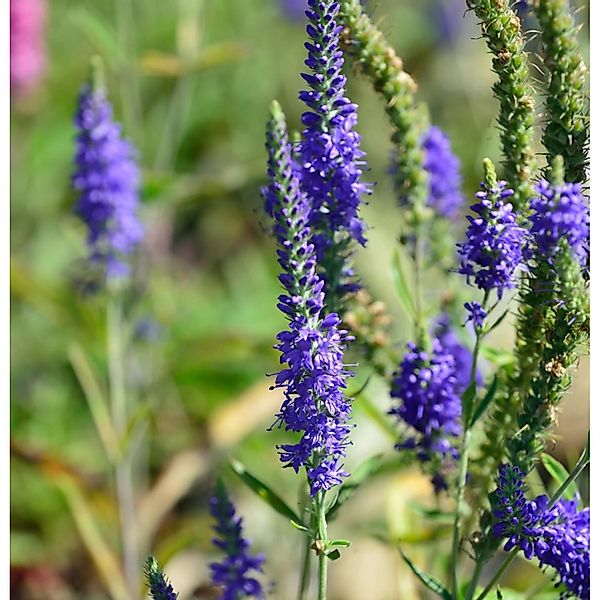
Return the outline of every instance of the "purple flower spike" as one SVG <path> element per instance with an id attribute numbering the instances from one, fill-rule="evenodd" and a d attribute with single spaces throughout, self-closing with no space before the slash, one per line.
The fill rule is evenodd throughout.
<path id="1" fill-rule="evenodd" d="M 526 231 L 518 226 L 512 204 L 506 200 L 514 194 L 505 181 L 500 181 L 494 186 L 485 183 L 481 184 L 482 190 L 476 194 L 479 202 L 470 206 L 477 216 L 467 216 L 469 224 L 466 234 L 467 240 L 458 244 L 458 253 L 462 257 L 459 272 L 466 275 L 469 285 L 472 279 L 478 288 L 488 292 L 496 290 L 499 299 L 503 296 L 504 291 L 515 287 L 515 278 L 517 270 L 522 267 L 523 249 Z"/>
<path id="2" fill-rule="evenodd" d="M 215 562 L 210 565 L 212 580 L 213 584 L 222 588 L 221 600 L 238 600 L 249 597 L 260 599 L 264 598 L 262 587 L 258 580 L 248 575 L 254 571 L 261 572 L 265 559 L 263 555 L 251 556 L 248 551 L 251 544 L 243 537 L 242 528 L 242 519 L 236 515 L 234 506 L 230 500 L 223 484 L 219 481 L 216 486 L 214 495 L 210 501 L 210 512 L 216 522 L 214 529 L 217 535 L 212 541 L 215 546 L 224 552 L 225 556 L 221 562 Z"/>
<path id="3" fill-rule="evenodd" d="M 151 556 L 147 560 L 145 566 L 145 571 L 147 582 L 152 600 L 178 600 L 178 595 L 174 590 L 172 585 L 166 577 L 160 567 L 155 558 Z"/>
<path id="4" fill-rule="evenodd" d="M 473 322 L 474 327 L 478 329 L 482 328 L 484 323 L 487 316 L 487 313 L 478 302 L 466 302 L 464 306 L 468 314 L 466 322 Z"/>
<path id="5" fill-rule="evenodd" d="M 503 465 L 500 469 L 498 487 L 492 494 L 491 499 L 494 522 L 492 528 L 493 536 L 508 538 L 503 549 L 508 550 L 518 546 L 523 551 L 527 559 L 538 558 L 541 567 L 550 566 L 556 570 L 558 583 L 562 583 L 567 591 L 561 594 L 559 598 L 576 597 L 585 600 L 590 599 L 590 564 L 589 560 L 590 538 L 590 513 L 589 508 L 578 510 L 576 501 L 559 500 L 552 508 L 546 495 L 542 495 L 531 501 L 527 501 L 525 496 L 524 473 L 516 466 Z"/>
<path id="6" fill-rule="evenodd" d="M 461 191 L 462 179 L 460 173 L 460 161 L 452 151 L 450 142 L 441 129 L 431 125 L 422 138 L 422 144 L 425 154 L 423 167 L 428 172 L 429 180 L 429 188 L 428 205 L 434 209 L 438 215 L 451 219 L 457 217 L 464 203 L 464 198 Z"/>
<path id="7" fill-rule="evenodd" d="M 442 314 L 438 319 L 432 333 L 439 341 L 445 353 L 450 354 L 454 359 L 454 374 L 457 393 L 462 394 L 470 384 L 473 355 L 471 349 L 464 345 L 458 338 L 455 329 L 452 327 L 450 317 L 446 314 Z M 475 381 L 478 386 L 483 385 L 483 376 L 478 368 L 475 375 Z"/>
<path id="8" fill-rule="evenodd" d="M 458 436 L 461 432 L 461 401 L 457 389 L 454 357 L 445 350 L 438 339 L 434 338 L 432 342 L 432 350 L 430 354 L 422 350 L 412 343 L 407 344 L 408 350 L 401 363 L 399 371 L 395 374 L 392 384 L 391 396 L 401 401 L 388 412 L 414 429 L 417 434 L 396 447 L 400 448 L 416 449 L 418 457 L 425 462 L 431 460 L 436 454 L 442 457 L 458 458 L 457 450 L 452 446 L 450 438 Z"/>
<path id="9" fill-rule="evenodd" d="M 364 221 L 358 216 L 362 195 L 370 192 L 368 186 L 360 181 L 364 154 L 360 149 L 360 136 L 354 129 L 357 122 L 357 108 L 345 95 L 346 78 L 342 72 L 344 61 L 339 45 L 339 38 L 342 28 L 336 21 L 340 4 L 332 0 L 308 0 L 308 24 L 306 29 L 310 39 L 305 45 L 309 53 L 305 63 L 310 72 L 301 75 L 310 88 L 299 93 L 308 110 L 301 116 L 304 126 L 303 137 L 299 150 L 302 173 L 301 186 L 311 205 L 310 222 L 319 264 L 334 263 L 324 267 L 331 286 L 338 292 L 347 290 L 344 283 L 351 275 L 346 265 L 348 244 L 352 239 L 366 245 Z"/>
<path id="10" fill-rule="evenodd" d="M 267 212 L 272 216 L 278 245 L 278 262 L 283 270 L 279 278 L 285 292 L 279 297 L 278 307 L 289 321 L 289 326 L 277 336 L 278 343 L 275 347 L 280 351 L 283 368 L 276 376 L 274 387 L 284 389 L 284 400 L 275 424 L 284 425 L 286 430 L 299 433 L 301 437 L 297 443 L 282 445 L 279 449 L 281 460 L 297 472 L 304 466 L 307 472 L 312 495 L 323 492 L 340 483 L 346 474 L 340 460 L 345 456 L 350 428 L 348 424 L 351 408 L 350 401 L 345 397 L 346 379 L 352 374 L 344 369 L 343 358 L 345 342 L 351 339 L 341 327 L 340 320 L 336 313 L 325 314 L 323 281 L 316 272 L 317 259 L 309 225 L 311 205 L 299 186 L 299 172 L 293 160 L 283 115 L 278 105 L 274 105 L 267 135 L 270 185 L 263 191 Z"/>
<path id="11" fill-rule="evenodd" d="M 577 183 L 568 183 L 561 185 L 552 185 L 545 180 L 541 180 L 535 187 L 538 196 L 531 201 L 532 214 L 530 218 L 532 240 L 535 244 L 537 250 L 534 254 L 552 262 L 554 256 L 558 250 L 560 239 L 566 239 L 578 261 L 582 266 L 586 264 L 589 254 L 589 239 L 590 231 L 589 206 L 586 199 L 583 195 L 581 185 Z"/>
<path id="12" fill-rule="evenodd" d="M 143 229 L 137 214 L 139 194 L 139 174 L 135 159 L 135 151 L 131 144 L 122 138 L 120 126 L 112 120 L 112 108 L 103 90 L 95 90 L 87 83 L 81 92 L 75 123 L 78 130 L 75 159 L 75 171 L 72 179 L 74 188 L 80 193 L 76 209 L 88 228 L 88 243 L 92 262 L 101 265 L 105 270 L 107 278 L 126 276 L 129 272 L 128 258 L 142 239 Z"/>

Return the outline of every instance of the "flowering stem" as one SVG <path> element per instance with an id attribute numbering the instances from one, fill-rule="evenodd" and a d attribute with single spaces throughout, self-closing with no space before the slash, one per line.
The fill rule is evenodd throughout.
<path id="1" fill-rule="evenodd" d="M 508 568 L 517 554 L 520 548 L 517 545 L 509 554 L 497 572 L 480 595 L 478 596 L 476 600 L 482 600 L 486 597 L 496 584 Z"/>
<path id="2" fill-rule="evenodd" d="M 457 571 L 460 543 L 461 515 L 465 489 L 468 463 L 468 448 L 470 440 L 470 429 L 466 427 L 463 437 L 461 447 L 461 456 L 456 503 L 456 509 L 453 530 L 452 559 L 451 561 L 452 577 L 452 585 L 455 597 L 458 598 L 458 582 Z"/>
<path id="3" fill-rule="evenodd" d="M 138 571 L 139 561 L 136 534 L 134 495 L 132 476 L 132 451 L 123 447 L 123 440 L 127 426 L 127 399 L 123 366 L 124 352 L 122 334 L 122 305 L 116 291 L 108 300 L 107 309 L 108 358 L 110 399 L 113 423 L 119 439 L 121 448 L 115 464 L 115 477 L 117 500 L 119 512 L 124 574 L 131 597 L 134 598 L 138 582 Z"/>
<path id="4" fill-rule="evenodd" d="M 552 508 L 561 497 L 572 482 L 575 481 L 590 462 L 589 453 L 589 441 L 585 451 L 579 460 L 574 469 L 567 479 L 562 484 L 551 498 L 549 502 L 549 508 Z"/>
<path id="5" fill-rule="evenodd" d="M 458 598 L 458 582 L 457 571 L 460 545 L 462 513 L 462 506 L 464 498 L 468 468 L 468 456 L 471 433 L 471 414 L 467 414 L 463 404 L 464 432 L 461 445 L 459 475 L 456 500 L 456 509 L 453 530 L 452 559 L 451 561 L 452 577 L 452 584 L 454 596 Z M 485 335 L 483 328 L 475 327 L 476 337 L 471 367 L 469 389 L 476 384 L 477 363 L 482 341 Z M 482 304 L 483 309 L 486 310 L 489 298 L 489 290 L 486 290 L 484 296 Z M 468 413 L 472 413 L 471 409 Z"/>
<path id="6" fill-rule="evenodd" d="M 323 492 L 319 492 L 316 499 L 318 524 L 317 531 L 318 542 L 323 546 L 317 549 L 319 560 L 319 587 L 318 600 L 326 600 L 327 594 L 327 566 L 328 559 L 325 550 L 327 546 L 327 525 L 325 509 L 325 496 Z"/>

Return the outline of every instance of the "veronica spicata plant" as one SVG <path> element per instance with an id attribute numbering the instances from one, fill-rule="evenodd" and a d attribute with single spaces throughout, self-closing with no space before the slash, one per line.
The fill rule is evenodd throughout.
<path id="1" fill-rule="evenodd" d="M 79 194 L 76 210 L 88 229 L 88 244 L 92 263 L 99 266 L 105 273 L 108 279 L 126 276 L 130 270 L 129 259 L 142 238 L 143 228 L 138 216 L 139 190 L 139 174 L 136 162 L 136 153 L 131 143 L 123 138 L 120 125 L 113 120 L 112 109 L 100 77 L 96 75 L 91 82 L 84 84 L 80 94 L 75 122 L 78 131 L 73 186 Z"/>
<path id="2" fill-rule="evenodd" d="M 430 519 L 444 519 L 451 531 L 443 570 L 431 561 L 435 574 L 419 568 L 400 550 L 406 563 L 422 583 L 443 600 L 483 600 L 493 593 L 504 597 L 497 583 L 520 551 L 550 576 L 543 582 L 562 598 L 590 599 L 590 511 L 582 505 L 577 479 L 590 462 L 586 451 L 571 471 L 544 453 L 557 409 L 572 384 L 570 375 L 589 339 L 589 198 L 585 194 L 587 130 L 580 118 L 585 114 L 582 69 L 572 21 L 566 18 L 562 0 L 536 0 L 534 10 L 542 27 L 546 69 L 556 65 L 557 77 L 549 73 L 546 81 L 547 119 L 539 122 L 550 161 L 541 173 L 534 159 L 537 121 L 529 58 L 517 7 L 507 0 L 467 0 L 466 7 L 478 17 L 497 77 L 491 92 L 499 102 L 501 170 L 499 173 L 490 159 L 483 159 L 483 177 L 460 233 L 460 218 L 467 195 L 460 168 L 449 139 L 431 120 L 412 77 L 359 0 L 307 0 L 307 52 L 303 76 L 308 88 L 299 93 L 306 108 L 297 137 L 289 133 L 282 107 L 273 102 L 267 127 L 268 184 L 262 189 L 265 210 L 275 240 L 281 293 L 276 304 L 287 324 L 276 337 L 281 368 L 274 375 L 273 389 L 281 391 L 281 406 L 271 428 L 288 437 L 276 447 L 282 465 L 302 477 L 297 511 L 239 463 L 231 463 L 236 475 L 304 535 L 305 549 L 300 570 L 298 600 L 308 600 L 311 583 L 312 553 L 318 557 L 318 600 L 325 600 L 328 592 L 328 563 L 339 558 L 348 540 L 330 540 L 329 524 L 362 482 L 384 471 L 381 457 L 370 457 L 352 472 L 346 466 L 353 430 L 351 418 L 353 399 L 379 377 L 390 395 L 386 411 L 393 421 L 366 398 L 364 412 L 396 439 L 389 443 L 404 459 L 392 458 L 386 468 L 415 464 L 428 475 L 436 506 L 422 511 Z M 390 343 L 388 330 L 378 338 L 372 333 L 390 318 L 364 288 L 351 299 L 349 293 L 359 290 L 350 255 L 366 243 L 367 226 L 360 213 L 364 196 L 372 191 L 363 181 L 364 157 L 356 129 L 358 108 L 346 95 L 346 75 L 343 72 L 345 56 L 370 82 L 383 101 L 391 129 L 392 168 L 401 231 L 395 260 L 395 285 L 412 332 L 409 343 Z M 211 565 L 212 583 L 221 588 L 224 599 L 267 595 L 259 579 L 264 557 L 250 554 L 241 521 L 221 483 L 211 501 L 211 515 L 217 520 L 215 545 L 225 554 L 223 560 Z M 515 313 L 515 344 L 512 351 L 494 348 L 488 335 Z M 360 367 L 345 362 L 350 352 L 361 350 L 370 372 L 358 394 L 348 393 L 348 381 Z M 553 481 L 536 498 L 529 499 L 527 480 L 542 462 Z M 173 591 L 156 565 L 148 566 L 150 585 L 169 600 Z M 386 336 L 384 354 L 376 352 L 377 341 Z M 497 570 L 492 559 L 498 553 L 506 553 Z M 434 271 L 438 287 L 433 286 L 428 276 Z M 441 553 L 443 538 L 436 541 L 436 553 Z"/>
<path id="3" fill-rule="evenodd" d="M 339 3 L 332 0 L 308 0 L 308 24 L 306 30 L 310 39 L 305 45 L 309 53 L 304 63 L 310 71 L 301 75 L 310 88 L 299 93 L 308 110 L 301 115 L 304 128 L 298 151 L 299 164 L 302 171 L 299 185 L 310 203 L 310 221 L 312 239 L 317 255 L 318 269 L 328 289 L 326 297 L 329 309 L 339 312 L 343 295 L 357 288 L 349 261 L 352 241 L 366 245 L 365 225 L 359 214 L 362 196 L 370 190 L 361 180 L 364 153 L 360 150 L 360 136 L 355 130 L 357 119 L 356 106 L 345 95 L 346 78 L 342 71 L 344 60 L 338 41 L 343 27 L 338 22 Z"/>
<path id="4" fill-rule="evenodd" d="M 261 572 L 265 557 L 261 555 L 253 555 L 249 552 L 250 542 L 243 536 L 242 519 L 236 515 L 235 508 L 228 495 L 223 483 L 218 481 L 213 495 L 210 500 L 210 512 L 215 521 L 214 528 L 216 535 L 212 542 L 225 555 L 223 559 L 210 565 L 212 583 L 221 590 L 221 600 L 239 600 L 243 598 L 252 598 L 261 599 L 265 597 L 261 583 L 252 574 Z"/>

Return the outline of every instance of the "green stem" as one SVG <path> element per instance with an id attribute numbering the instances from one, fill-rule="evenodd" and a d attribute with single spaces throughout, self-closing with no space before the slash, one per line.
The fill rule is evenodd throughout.
<path id="1" fill-rule="evenodd" d="M 417 343 L 420 347 L 424 347 L 426 333 L 426 329 L 424 321 L 423 282 L 423 247 L 422 225 L 417 225 L 415 232 L 415 244 L 413 257 L 414 261 L 415 287 L 415 334 Z"/>
<path id="2" fill-rule="evenodd" d="M 318 551 L 319 563 L 319 587 L 318 600 L 326 600 L 327 596 L 327 577 L 328 559 L 325 550 L 327 546 L 328 539 L 327 534 L 327 525 L 325 509 L 325 496 L 323 492 L 320 492 L 317 497 L 318 509 L 318 539 L 323 543 L 323 548 Z"/>
<path id="3" fill-rule="evenodd" d="M 143 143 L 143 129 L 140 122 L 140 117 L 142 110 L 138 71 L 136 67 L 135 42 L 133 38 L 135 31 L 134 11 L 131 0 L 114 0 L 114 7 L 116 22 L 117 38 L 122 54 L 122 58 L 119 64 L 119 75 L 118 73 L 122 109 L 124 113 L 124 121 L 129 134 L 135 141 L 139 149 Z"/>
<path id="4" fill-rule="evenodd" d="M 484 566 L 486 561 L 481 560 L 476 563 L 474 572 L 465 595 L 465 600 L 471 600 L 473 597 Z"/>
<path id="5" fill-rule="evenodd" d="M 318 600 L 326 600 L 327 594 L 327 564 L 328 558 L 324 553 L 319 556 L 319 591 Z"/>
<path id="6" fill-rule="evenodd" d="M 464 500 L 469 457 L 469 448 L 471 432 L 471 414 L 465 414 L 463 405 L 464 432 L 461 445 L 460 458 L 459 476 L 456 501 L 456 510 L 453 528 L 453 537 L 451 561 L 452 577 L 452 585 L 454 596 L 458 598 L 458 567 L 461 533 L 462 507 Z M 485 334 L 481 329 L 476 329 L 476 337 L 470 373 L 470 380 L 468 389 L 475 384 L 476 380 L 477 366 L 478 357 L 482 340 Z M 489 291 L 486 291 L 482 303 L 482 308 L 486 310 L 489 298 Z"/>
<path id="7" fill-rule="evenodd" d="M 486 597 L 496 584 L 508 568 L 516 556 L 519 550 L 517 545 L 510 553 L 505 560 L 497 572 L 481 594 L 477 598 L 477 600 L 482 600 Z"/>
<path id="8" fill-rule="evenodd" d="M 311 539 L 307 536 L 305 541 L 305 545 L 301 575 L 298 592 L 298 600 L 307 600 L 310 583 L 311 548 Z"/>
<path id="9" fill-rule="evenodd" d="M 124 353 L 122 333 L 122 306 L 116 292 L 108 301 L 107 310 L 108 357 L 110 400 L 113 423 L 120 443 L 121 449 L 115 464 L 115 478 L 117 501 L 119 512 L 123 567 L 126 581 L 131 598 L 135 598 L 137 588 L 139 580 L 139 561 L 135 519 L 135 505 L 133 479 L 132 475 L 133 467 L 133 458 L 131 450 L 123 447 L 124 438 L 127 427 L 128 412 L 124 368 Z"/>
<path id="10" fill-rule="evenodd" d="M 464 500 L 468 462 L 468 447 L 470 439 L 470 429 L 466 427 L 463 437 L 461 447 L 461 455 L 456 504 L 456 510 L 453 528 L 452 559 L 451 561 L 452 577 L 452 586 L 455 598 L 458 598 L 458 583 L 457 570 L 460 546 L 461 530 L 462 505 Z"/>
<path id="11" fill-rule="evenodd" d="M 589 453 L 589 442 L 586 450 L 567 479 L 563 483 L 551 498 L 549 502 L 549 508 L 552 508 L 562 496 L 571 483 L 577 479 L 590 462 Z"/>

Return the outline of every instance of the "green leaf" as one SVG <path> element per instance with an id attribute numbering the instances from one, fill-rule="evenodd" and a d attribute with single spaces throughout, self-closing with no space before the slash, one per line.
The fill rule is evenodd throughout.
<path id="1" fill-rule="evenodd" d="M 300 531 L 307 532 L 311 531 L 308 528 L 294 520 L 291 520 L 290 522 L 293 527 Z"/>
<path id="2" fill-rule="evenodd" d="M 335 540 L 330 542 L 329 545 L 334 547 L 337 546 L 346 548 L 350 546 L 351 542 L 348 540 L 339 539 L 341 540 Z"/>
<path id="3" fill-rule="evenodd" d="M 498 378 L 496 374 L 492 382 L 488 388 L 485 396 L 482 400 L 477 406 L 475 410 L 470 423 L 471 428 L 483 415 L 493 400 L 498 386 Z"/>
<path id="4" fill-rule="evenodd" d="M 326 554 L 327 558 L 333 561 L 334 561 L 340 558 L 341 556 L 341 554 L 339 550 L 336 549 Z"/>
<path id="5" fill-rule="evenodd" d="M 569 475 L 568 471 L 561 463 L 551 456 L 545 453 L 541 454 L 541 460 L 545 468 L 559 487 L 568 479 Z M 578 492 L 575 480 L 564 490 L 563 497 L 568 500 L 571 500 L 575 498 Z"/>
<path id="6" fill-rule="evenodd" d="M 428 588 L 439 596 L 445 600 L 452 600 L 452 597 L 449 591 L 436 579 L 426 573 L 418 567 L 404 554 L 400 548 L 398 548 L 403 559 L 413 572 L 423 583 Z"/>
<path id="7" fill-rule="evenodd" d="M 79 5 L 68 13 L 68 17 L 75 28 L 82 32 L 97 52 L 101 53 L 105 58 L 116 59 L 120 62 L 123 58 L 123 53 L 116 39 L 114 32 L 108 23 L 101 17 L 97 14 Z"/>
<path id="8" fill-rule="evenodd" d="M 509 351 L 493 348 L 489 346 L 482 346 L 481 351 L 481 355 L 487 360 L 493 364 L 499 367 L 507 366 L 512 364 L 516 361 L 513 353 Z"/>
<path id="9" fill-rule="evenodd" d="M 496 320 L 490 327 L 486 329 L 486 333 L 488 333 L 492 331 L 501 324 L 509 312 L 509 309 L 506 309 Z"/>
<path id="10" fill-rule="evenodd" d="M 247 471 L 243 464 L 238 461 L 232 460 L 230 465 L 235 474 L 254 492 L 277 512 L 291 521 L 293 521 L 297 524 L 302 524 L 302 519 L 274 492 L 265 484 Z"/>
<path id="11" fill-rule="evenodd" d="M 462 407 L 464 418 L 465 423 L 470 424 L 472 416 L 473 410 L 474 401 L 477 391 L 477 386 L 476 381 L 472 381 L 469 385 L 465 391 L 462 396 Z"/>
<path id="12" fill-rule="evenodd" d="M 353 495 L 356 490 L 365 480 L 378 473 L 381 467 L 383 455 L 379 454 L 369 458 L 362 463 L 354 470 L 353 474 L 339 489 L 338 495 L 334 503 L 329 509 L 327 513 L 327 518 L 329 521 L 334 519 L 341 506 Z"/>
<path id="13" fill-rule="evenodd" d="M 404 267 L 405 262 L 402 251 L 398 250 L 394 256 L 392 264 L 392 276 L 394 284 L 400 300 L 405 311 L 413 322 L 416 318 L 416 313 L 415 302 L 410 290 L 414 287 L 409 285 Z"/>
<path id="14" fill-rule="evenodd" d="M 409 502 L 408 506 L 415 512 L 426 519 L 443 522 L 447 522 L 451 523 L 454 519 L 454 514 L 450 512 L 445 512 L 438 509 L 433 509 L 423 506 L 416 502 Z"/>

